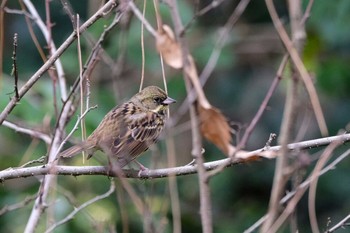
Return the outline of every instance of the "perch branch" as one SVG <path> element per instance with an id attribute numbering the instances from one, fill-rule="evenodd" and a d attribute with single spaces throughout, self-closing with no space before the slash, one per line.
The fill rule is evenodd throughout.
<path id="1" fill-rule="evenodd" d="M 108 169 L 102 166 L 66 166 L 56 165 L 54 170 L 51 164 L 24 168 L 9 168 L 0 172 L 0 182 L 3 182 L 7 180 L 34 176 L 51 174 L 60 175 L 70 175 L 74 176 L 85 175 L 102 175 L 109 176 Z M 158 169 L 143 171 L 140 172 L 135 170 L 124 170 L 124 176 L 128 178 L 136 178 L 147 179 L 162 178 L 170 176 L 181 176 L 197 173 L 197 167 L 189 165 L 187 166 L 182 166 L 170 168 Z M 341 135 L 324 138 L 316 139 L 295 143 L 289 144 L 288 150 L 305 150 L 328 145 L 333 142 L 338 141 L 341 143 L 345 143 L 350 141 L 350 133 Z M 223 159 L 204 163 L 204 166 L 207 171 L 212 170 L 223 164 L 227 164 L 227 167 L 244 162 L 240 159 L 231 160 L 230 158 Z M 282 146 L 274 146 L 269 148 L 269 151 L 279 151 Z M 264 148 L 249 152 L 249 154 L 253 155 L 264 150 Z"/>

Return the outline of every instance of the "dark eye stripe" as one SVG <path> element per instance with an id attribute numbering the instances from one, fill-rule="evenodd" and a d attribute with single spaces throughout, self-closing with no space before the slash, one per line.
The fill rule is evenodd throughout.
<path id="1" fill-rule="evenodd" d="M 154 102 L 155 102 L 159 104 L 162 104 L 163 102 L 166 98 L 167 97 L 155 97 L 153 98 Z"/>

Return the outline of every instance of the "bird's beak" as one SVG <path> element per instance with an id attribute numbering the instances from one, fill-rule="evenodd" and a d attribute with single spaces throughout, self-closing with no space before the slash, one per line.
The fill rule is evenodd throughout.
<path id="1" fill-rule="evenodd" d="M 167 97 L 162 103 L 162 104 L 167 105 L 171 104 L 176 102 L 177 101 L 169 97 Z"/>

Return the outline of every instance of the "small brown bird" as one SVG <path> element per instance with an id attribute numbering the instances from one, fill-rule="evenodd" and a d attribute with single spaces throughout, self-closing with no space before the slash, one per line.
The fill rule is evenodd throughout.
<path id="1" fill-rule="evenodd" d="M 103 119 L 99 125 L 89 137 L 83 142 L 77 145 L 71 147 L 59 154 L 62 157 L 71 157 L 84 151 L 88 153 L 88 159 L 92 157 L 93 153 L 98 150 L 101 150 L 108 155 L 111 166 L 118 165 L 120 169 L 137 158 L 140 154 L 148 149 L 152 144 L 156 142 L 164 126 L 167 116 L 167 111 L 170 103 L 177 102 L 168 96 L 163 90 L 155 86 L 150 86 L 145 88 L 140 92 L 134 95 L 130 100 L 123 104 L 112 109 Z"/>

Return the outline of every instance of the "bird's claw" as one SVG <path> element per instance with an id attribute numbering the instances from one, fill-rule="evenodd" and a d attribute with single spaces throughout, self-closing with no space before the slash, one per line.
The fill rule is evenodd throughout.
<path id="1" fill-rule="evenodd" d="M 189 163 L 184 166 L 194 166 L 195 164 L 195 159 L 194 159 Z"/>

